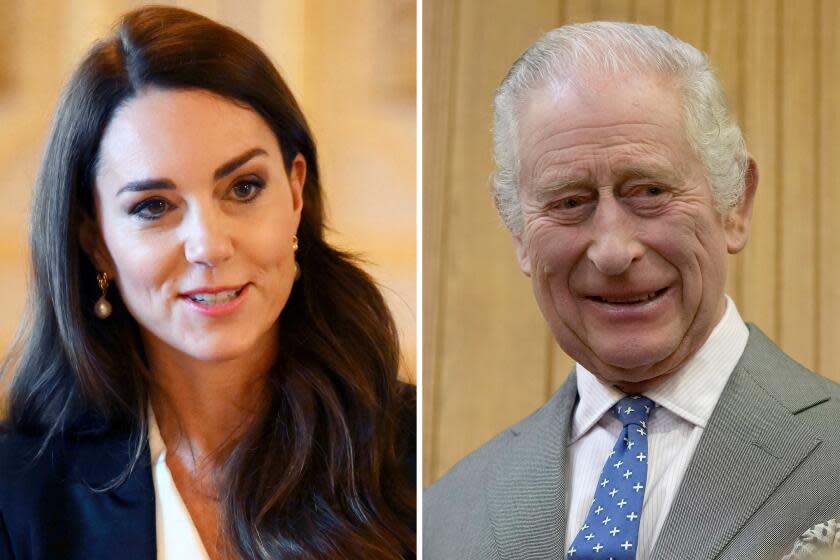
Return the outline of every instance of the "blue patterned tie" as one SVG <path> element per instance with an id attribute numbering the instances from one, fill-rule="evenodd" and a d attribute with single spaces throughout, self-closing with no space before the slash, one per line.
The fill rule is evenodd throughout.
<path id="1" fill-rule="evenodd" d="M 650 399 L 637 395 L 621 399 L 611 410 L 625 426 L 602 470 L 591 507 L 584 524 L 567 551 L 566 557 L 576 559 L 631 560 L 636 558 L 636 551 L 640 517 L 647 480 L 647 456 L 648 446 L 646 422 L 655 405 Z"/>

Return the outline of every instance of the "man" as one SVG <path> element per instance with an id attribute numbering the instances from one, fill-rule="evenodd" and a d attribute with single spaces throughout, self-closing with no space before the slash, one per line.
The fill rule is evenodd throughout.
<path id="1" fill-rule="evenodd" d="M 780 558 L 806 529 L 840 514 L 840 388 L 793 362 L 754 326 L 746 326 L 724 291 L 728 255 L 739 252 L 746 245 L 759 172 L 726 108 L 724 95 L 703 53 L 656 28 L 622 23 L 595 23 L 561 27 L 540 38 L 512 67 L 495 97 L 495 202 L 513 238 L 521 269 L 531 278 L 536 300 L 558 343 L 577 363 L 574 373 L 546 405 L 466 458 L 427 491 L 424 501 L 424 558 L 641 558 Z"/>

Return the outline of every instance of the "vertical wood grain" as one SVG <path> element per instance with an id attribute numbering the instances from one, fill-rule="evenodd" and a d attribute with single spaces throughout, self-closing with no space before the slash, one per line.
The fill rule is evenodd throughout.
<path id="1" fill-rule="evenodd" d="M 755 200 L 749 241 L 744 251 L 740 282 L 744 288 L 740 291 L 738 305 L 744 320 L 756 322 L 777 344 L 781 335 L 778 318 L 778 295 L 780 271 L 778 267 L 779 235 L 778 215 L 780 155 L 782 150 L 779 127 L 781 92 L 779 69 L 780 40 L 778 35 L 779 23 L 778 3 L 764 0 L 745 0 L 744 78 L 743 89 L 745 98 L 742 124 L 748 148 L 758 165 L 759 181 Z"/>
<path id="2" fill-rule="evenodd" d="M 665 28 L 667 20 L 667 0 L 635 0 L 633 7 L 633 21 L 638 23 L 657 26 L 661 28 Z"/>
<path id="3" fill-rule="evenodd" d="M 712 62 L 713 67 L 727 94 L 730 110 L 734 115 L 736 122 L 740 122 L 742 94 L 741 87 L 742 35 L 741 4 L 730 0 L 711 0 L 708 4 L 708 26 L 706 33 L 707 52 Z M 736 302 L 740 301 L 739 279 L 742 266 L 742 255 L 736 255 L 729 258 L 727 274 L 727 292 Z"/>
<path id="4" fill-rule="evenodd" d="M 840 382 L 840 293 L 840 179 L 837 172 L 837 166 L 840 161 L 840 55 L 840 3 L 832 0 L 822 0 L 820 4 L 821 39 L 820 44 L 820 85 L 819 112 L 820 132 L 819 145 L 820 229 L 819 233 L 820 247 L 817 274 L 820 287 L 818 295 L 819 315 L 819 372 Z"/>
<path id="5" fill-rule="evenodd" d="M 545 325 L 531 295 L 529 283 L 516 264 L 511 238 L 499 220 L 489 194 L 488 178 L 492 170 L 491 111 L 493 93 L 512 62 L 537 36 L 559 24 L 559 5 L 546 3 L 524 13 L 519 6 L 503 0 L 483 1 L 463 1 L 457 19 L 458 44 L 452 104 L 451 162 L 446 183 L 448 194 L 444 241 L 446 269 L 441 284 L 443 305 L 438 349 L 441 375 L 435 382 L 435 430 L 459 426 L 436 445 L 431 476 L 436 478 L 469 451 L 543 402 L 546 366 Z"/>
<path id="6" fill-rule="evenodd" d="M 704 51 L 707 49 L 708 9 L 708 2 L 704 0 L 670 0 L 665 29 L 678 38 Z"/>
<path id="7" fill-rule="evenodd" d="M 814 368 L 816 355 L 816 278 L 814 265 L 816 257 L 817 176 L 813 161 L 817 149 L 816 140 L 818 131 L 816 117 L 817 109 L 815 92 L 816 78 L 815 29 L 819 29 L 815 2 L 811 0 L 782 0 L 782 82 L 781 132 L 784 148 L 781 155 L 781 198 L 780 249 L 781 275 L 780 342 L 786 351 L 807 367 Z"/>
<path id="8" fill-rule="evenodd" d="M 632 0 L 601 0 L 598 4 L 596 10 L 596 16 L 599 20 L 610 21 L 631 21 L 633 16 L 633 5 Z"/>
<path id="9" fill-rule="evenodd" d="M 444 304 L 441 289 L 441 275 L 446 269 L 444 263 L 443 223 L 445 222 L 447 193 L 447 170 L 449 165 L 452 81 L 455 77 L 454 55 L 456 45 L 455 24 L 455 4 L 451 2 L 429 1 L 423 3 L 423 184 L 423 396 L 424 408 L 426 412 L 423 416 L 423 454 L 424 480 L 429 483 L 442 431 L 434 428 L 440 424 L 434 421 L 438 412 L 437 390 L 442 346 L 437 343 L 442 334 L 439 309 Z"/>
<path id="10" fill-rule="evenodd" d="M 596 20 L 597 16 L 596 12 L 597 6 L 597 0 L 564 0 L 562 3 L 562 11 L 560 14 L 562 18 L 562 23 L 578 23 Z"/>

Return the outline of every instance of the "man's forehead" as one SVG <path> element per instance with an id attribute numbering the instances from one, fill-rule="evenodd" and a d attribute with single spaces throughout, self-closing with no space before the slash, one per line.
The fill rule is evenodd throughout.
<path id="1" fill-rule="evenodd" d="M 577 121 L 586 121 L 596 125 L 607 125 L 621 121 L 621 115 L 628 117 L 636 116 L 657 117 L 650 120 L 659 120 L 680 128 L 684 126 L 680 103 L 680 94 L 675 80 L 655 75 L 623 73 L 609 73 L 602 75 L 592 75 L 585 73 L 562 79 L 549 79 L 526 93 L 522 100 L 519 113 L 523 124 L 529 120 L 540 122 L 549 117 L 562 119 L 572 125 Z"/>

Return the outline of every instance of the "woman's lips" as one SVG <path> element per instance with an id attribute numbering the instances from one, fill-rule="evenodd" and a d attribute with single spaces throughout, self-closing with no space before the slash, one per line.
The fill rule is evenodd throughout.
<path id="1" fill-rule="evenodd" d="M 229 314 L 236 310 L 243 302 L 248 292 L 249 283 L 239 288 L 233 287 L 201 288 L 182 293 L 178 296 L 195 310 L 207 316 L 221 316 Z"/>

